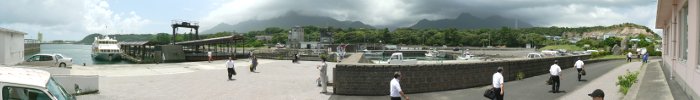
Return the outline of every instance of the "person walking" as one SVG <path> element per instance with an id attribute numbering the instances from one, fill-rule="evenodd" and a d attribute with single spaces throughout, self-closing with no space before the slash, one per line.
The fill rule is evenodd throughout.
<path id="1" fill-rule="evenodd" d="M 553 66 L 552 64 L 549 70 L 550 72 L 551 77 L 550 75 L 550 79 L 552 82 L 552 93 L 558 93 L 559 91 L 561 76 L 561 70 L 560 66 L 557 65 L 558 61 L 559 60 L 555 60 Z"/>
<path id="2" fill-rule="evenodd" d="M 320 75 L 319 80 L 320 78 L 320 84 L 322 88 L 322 92 L 320 93 L 327 93 L 327 85 L 328 81 L 327 72 L 327 65 L 326 60 L 325 58 L 321 58 L 322 62 L 322 64 L 317 66 L 317 69 L 321 70 L 320 71 Z"/>
<path id="3" fill-rule="evenodd" d="M 576 69 L 578 72 L 578 81 L 582 81 L 581 78 L 583 69 L 584 63 L 580 58 L 580 56 L 577 61 L 576 61 L 574 65 Z"/>
<path id="4" fill-rule="evenodd" d="M 236 75 L 236 73 L 234 69 L 234 63 L 232 59 L 232 57 L 228 57 L 230 58 L 226 61 L 226 63 L 228 74 L 228 80 L 233 80 L 232 77 L 232 75 Z"/>
<path id="5" fill-rule="evenodd" d="M 294 59 L 293 57 L 293 63 L 299 64 L 299 54 L 297 53 L 293 55 Z"/>
<path id="6" fill-rule="evenodd" d="M 213 59 L 212 56 L 212 52 L 210 51 L 207 52 L 208 57 L 208 61 L 210 64 Z"/>
<path id="7" fill-rule="evenodd" d="M 402 90 L 399 82 L 401 78 L 401 73 L 397 71 L 398 72 L 394 72 L 394 77 L 390 82 L 390 99 L 393 100 L 401 100 L 401 97 L 405 98 L 405 100 L 410 100 L 409 97 L 406 96 Z"/>
<path id="8" fill-rule="evenodd" d="M 604 100 L 604 96 L 605 96 L 603 91 L 601 89 L 597 89 L 592 92 L 593 93 L 588 94 L 592 99 L 593 100 Z"/>
<path id="9" fill-rule="evenodd" d="M 627 54 L 627 61 L 630 62 L 632 61 L 632 54 L 633 53 L 629 52 Z"/>
<path id="10" fill-rule="evenodd" d="M 251 54 L 252 55 L 251 58 L 251 63 L 250 70 L 251 72 L 255 72 L 258 64 L 257 57 Z"/>
<path id="11" fill-rule="evenodd" d="M 504 78 L 501 73 L 503 71 L 503 67 L 498 67 L 497 70 L 497 72 L 493 74 L 492 79 L 493 90 L 497 93 L 496 97 L 491 100 L 503 100 L 504 96 Z"/>

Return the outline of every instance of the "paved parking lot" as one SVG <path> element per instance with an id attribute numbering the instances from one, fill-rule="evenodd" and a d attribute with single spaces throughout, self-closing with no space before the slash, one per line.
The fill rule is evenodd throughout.
<path id="1" fill-rule="evenodd" d="M 231 81 L 227 80 L 226 71 L 224 65 L 224 61 L 217 61 L 212 63 L 202 62 L 192 62 L 167 66 L 146 64 L 130 66 L 137 70 L 133 72 L 123 71 L 127 69 L 120 69 L 98 68 L 106 66 L 101 66 L 93 68 L 76 68 L 71 71 L 77 74 L 86 74 L 93 70 L 99 70 L 97 74 L 104 74 L 100 79 L 100 92 L 96 94 L 82 95 L 77 97 L 78 99 L 91 100 L 170 100 L 174 99 L 181 100 L 220 100 L 224 99 L 233 100 L 268 100 L 272 99 L 293 100 L 319 100 L 328 99 L 331 95 L 319 93 L 321 88 L 316 86 L 315 80 L 319 75 L 319 71 L 315 66 L 321 63 L 317 61 L 301 61 L 301 64 L 294 64 L 287 60 L 261 60 L 258 69 L 258 73 L 250 72 L 247 70 L 249 63 L 243 59 L 236 62 L 236 69 L 238 75 L 234 76 L 235 80 Z M 116 72 L 122 72 L 136 75 L 116 75 Z M 335 66 L 335 63 L 329 63 L 329 67 Z M 200 66 L 196 67 L 179 66 L 179 65 Z M 139 68 L 135 66 L 151 67 L 153 68 Z M 133 73 L 135 72 L 148 73 L 146 74 Z M 154 69 L 149 71 L 142 69 Z"/>

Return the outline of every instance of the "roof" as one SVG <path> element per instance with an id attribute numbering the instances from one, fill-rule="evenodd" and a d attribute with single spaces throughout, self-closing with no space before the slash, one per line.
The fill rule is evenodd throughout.
<path id="1" fill-rule="evenodd" d="M 200 45 L 211 44 L 226 43 L 230 43 L 236 40 L 243 40 L 243 36 L 239 35 L 230 35 L 232 36 L 228 36 L 213 38 L 197 40 L 188 41 L 178 42 L 174 44 L 183 45 Z"/>
<path id="2" fill-rule="evenodd" d="M 156 43 L 149 41 L 134 41 L 130 42 L 120 42 L 117 44 L 122 45 L 128 45 L 132 46 L 139 45 L 137 46 L 146 45 L 155 45 Z"/>
<path id="3" fill-rule="evenodd" d="M 672 12 L 675 12 L 673 11 L 672 11 L 677 4 L 674 2 L 677 2 L 677 0 L 658 0 L 657 6 L 656 25 L 655 24 L 656 29 L 661 29 L 667 26 L 669 20 L 671 20 Z"/>
<path id="4" fill-rule="evenodd" d="M 46 71 L 35 69 L 20 68 L 8 67 L 0 67 L 0 82 L 14 83 L 17 84 L 30 85 L 40 87 L 45 87 L 45 86 L 49 80 L 50 76 L 50 73 Z"/>
<path id="5" fill-rule="evenodd" d="M 22 32 L 13 30 L 0 27 L 0 33 L 9 33 L 13 34 L 11 33 L 17 34 L 26 35 L 27 33 Z"/>

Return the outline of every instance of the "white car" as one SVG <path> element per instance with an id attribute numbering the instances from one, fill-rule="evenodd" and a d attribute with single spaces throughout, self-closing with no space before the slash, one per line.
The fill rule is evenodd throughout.
<path id="1" fill-rule="evenodd" d="M 527 58 L 543 58 L 544 56 L 540 53 L 529 53 L 527 56 Z"/>
<path id="2" fill-rule="evenodd" d="M 51 76 L 49 72 L 41 70 L 33 69 L 18 68 L 8 67 L 0 67 L 0 94 L 0 98 L 3 98 L 3 100 L 75 100 L 75 97 L 67 93 L 62 86 L 55 81 Z"/>
<path id="3" fill-rule="evenodd" d="M 67 58 L 60 54 L 37 54 L 30 57 L 22 63 L 22 65 L 39 66 L 43 66 L 60 67 L 64 67 L 71 66 L 72 64 L 72 58 Z"/>

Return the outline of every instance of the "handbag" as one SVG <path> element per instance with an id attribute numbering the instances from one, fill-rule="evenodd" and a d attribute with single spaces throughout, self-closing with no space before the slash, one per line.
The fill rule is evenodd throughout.
<path id="1" fill-rule="evenodd" d="M 494 99 L 496 96 L 496 92 L 495 94 L 494 88 L 490 88 L 486 90 L 484 94 L 484 98 L 485 97 L 489 99 Z"/>
<path id="2" fill-rule="evenodd" d="M 551 77 L 547 80 L 546 81 L 546 85 L 552 85 L 553 84 L 552 79 L 552 77 Z"/>
<path id="3" fill-rule="evenodd" d="M 584 70 L 582 70 L 580 74 L 584 76 L 586 75 L 586 71 Z"/>

